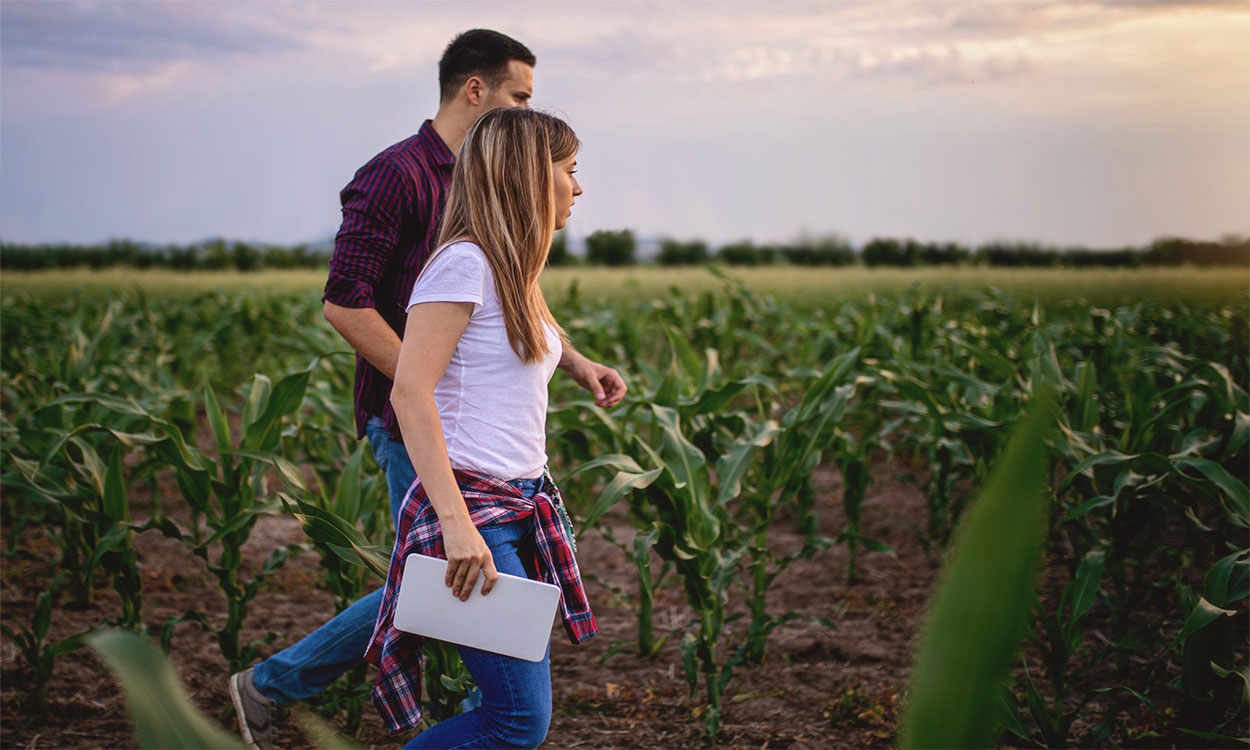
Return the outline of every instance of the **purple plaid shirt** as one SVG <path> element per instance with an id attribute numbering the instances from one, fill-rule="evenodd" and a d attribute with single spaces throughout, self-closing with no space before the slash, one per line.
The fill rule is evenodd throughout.
<path id="1" fill-rule="evenodd" d="M 365 659 L 379 668 L 372 698 L 391 734 L 419 726 L 422 716 L 420 708 L 422 636 L 397 630 L 393 624 L 394 609 L 404 562 L 409 554 L 416 553 L 446 559 L 438 517 L 418 480 L 406 495 L 378 618 Z M 562 587 L 560 608 L 566 633 L 574 644 L 597 633 L 597 626 L 585 593 L 576 561 L 573 533 L 558 489 L 544 469 L 542 485 L 533 498 L 526 498 L 522 492 L 505 480 L 479 473 L 455 470 L 455 476 L 475 526 L 515 521 L 536 515 L 534 568 L 542 581 Z"/>
<path id="2" fill-rule="evenodd" d="M 346 308 L 374 308 L 401 338 L 407 318 L 406 306 L 417 276 L 433 250 L 456 157 L 427 120 L 415 135 L 384 150 L 359 169 L 340 195 L 343 217 L 331 259 L 323 299 Z M 358 354 L 354 390 L 355 420 L 358 438 L 365 434 L 365 424 L 372 415 L 381 417 L 394 440 L 403 441 L 389 399 L 393 382 Z"/>

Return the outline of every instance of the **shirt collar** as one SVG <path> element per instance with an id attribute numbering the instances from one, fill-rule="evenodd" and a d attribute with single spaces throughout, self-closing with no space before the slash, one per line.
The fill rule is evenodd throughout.
<path id="1" fill-rule="evenodd" d="M 455 165 L 456 158 L 448 146 L 438 134 L 434 128 L 431 120 L 426 120 L 418 131 L 418 136 L 428 149 L 436 164 L 447 166 Z"/>

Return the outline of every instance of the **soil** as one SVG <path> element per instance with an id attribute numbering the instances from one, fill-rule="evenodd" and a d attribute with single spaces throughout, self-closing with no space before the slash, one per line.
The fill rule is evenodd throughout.
<path id="1" fill-rule="evenodd" d="M 924 551 L 919 537 L 927 518 L 927 503 L 916 485 L 902 480 L 904 467 L 876 464 L 863 515 L 866 535 L 888 544 L 895 554 L 860 552 L 857 582 L 846 582 L 847 547 L 838 544 L 794 564 L 779 574 L 769 592 L 770 611 L 802 615 L 773 631 L 762 664 L 736 668 L 726 694 L 720 746 L 730 748 L 892 747 L 916 638 L 941 561 Z M 621 550 L 595 531 L 578 540 L 580 568 L 598 579 L 587 584 L 601 632 L 580 646 L 570 646 L 556 625 L 551 649 L 554 713 L 546 746 L 573 748 L 683 748 L 703 745 L 703 687 L 690 696 L 675 635 L 653 659 L 640 659 L 629 650 L 637 635 L 634 609 L 612 587 L 632 596 L 636 589 L 633 566 Z M 47 711 L 43 713 L 24 696 L 28 674 L 12 639 L 0 638 L 0 746 L 7 748 L 89 748 L 134 746 L 123 697 L 110 672 L 89 648 L 59 657 L 46 691 Z M 169 617 L 193 610 L 224 615 L 225 602 L 203 562 L 177 542 L 150 530 L 134 538 L 143 571 L 145 620 L 155 634 Z M 333 596 L 324 590 L 316 552 L 296 554 L 252 602 L 243 639 L 283 634 L 260 650 L 264 657 L 294 642 L 335 614 Z M 213 637 L 192 623 L 182 623 L 175 629 L 170 656 L 194 704 L 228 731 L 237 731 L 227 691 L 227 666 Z M 2 601 L 5 616 L 27 623 L 57 559 L 56 545 L 39 529 L 29 529 L 4 557 Z M 95 600 L 88 609 L 54 609 L 50 640 L 87 629 L 119 613 L 118 597 L 101 577 Z M 297 522 L 289 516 L 263 516 L 244 549 L 246 564 L 257 569 L 274 548 L 305 540 Z M 816 475 L 821 533 L 833 537 L 843 529 L 839 476 L 823 466 Z M 689 614 L 679 582 L 674 581 L 659 591 L 654 613 L 657 636 L 687 625 Z M 407 738 L 388 737 L 371 705 L 353 741 L 362 747 L 396 748 Z M 772 542 L 779 551 L 797 549 L 803 539 L 791 522 L 775 525 Z M 282 748 L 311 746 L 292 720 L 284 720 L 277 739 Z M 623 511 L 604 519 L 615 538 L 628 542 L 634 531 Z M 1158 726 L 1140 730 L 1159 747 L 1185 743 Z M 1061 589 L 1068 573 L 1051 564 L 1043 576 L 1043 589 Z M 177 517 L 178 491 L 162 479 L 161 504 Z M 341 714 L 330 719 L 343 732 Z M 721 651 L 737 642 L 731 633 Z M 1137 724 L 1158 719 L 1141 715 Z"/>

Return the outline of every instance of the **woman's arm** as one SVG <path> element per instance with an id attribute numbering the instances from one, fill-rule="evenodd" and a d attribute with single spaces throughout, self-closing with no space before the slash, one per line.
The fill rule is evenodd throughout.
<path id="1" fill-rule="evenodd" d="M 395 374 L 391 401 L 410 459 L 440 522 L 448 564 L 446 584 L 461 601 L 467 600 L 481 572 L 487 577 L 481 591 L 484 596 L 492 589 L 498 577 L 490 550 L 471 520 L 464 500 L 452 471 L 433 394 L 469 321 L 474 304 L 465 302 L 430 302 L 416 304 L 410 308 Z"/>

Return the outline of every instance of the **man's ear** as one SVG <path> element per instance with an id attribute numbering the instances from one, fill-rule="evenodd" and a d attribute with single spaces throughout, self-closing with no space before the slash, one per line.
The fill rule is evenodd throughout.
<path id="1" fill-rule="evenodd" d="M 477 76 L 470 76 L 466 81 L 463 88 L 470 105 L 476 106 L 481 103 L 489 92 L 489 88 L 481 78 Z"/>

